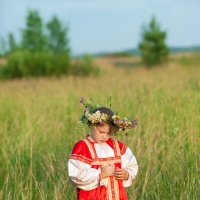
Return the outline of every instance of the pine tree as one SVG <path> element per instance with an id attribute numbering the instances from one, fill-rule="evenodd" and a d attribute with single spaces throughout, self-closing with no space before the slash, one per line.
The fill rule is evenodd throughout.
<path id="1" fill-rule="evenodd" d="M 159 24 L 158 25 L 157 21 L 155 17 L 151 17 L 153 18 L 151 19 L 148 27 L 143 27 L 142 35 L 142 39 L 139 45 L 139 50 L 140 50 L 143 62 L 148 66 L 151 66 L 164 63 L 167 59 L 169 52 L 169 50 L 165 42 L 167 35 L 166 31 L 162 31 Z"/>

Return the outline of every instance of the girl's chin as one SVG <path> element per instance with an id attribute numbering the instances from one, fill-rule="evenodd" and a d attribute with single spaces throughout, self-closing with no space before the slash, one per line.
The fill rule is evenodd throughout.
<path id="1" fill-rule="evenodd" d="M 97 143 L 104 143 L 108 140 L 101 140 Z"/>

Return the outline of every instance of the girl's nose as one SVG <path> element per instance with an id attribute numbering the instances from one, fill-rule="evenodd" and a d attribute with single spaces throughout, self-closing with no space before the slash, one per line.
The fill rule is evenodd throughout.
<path id="1" fill-rule="evenodd" d="M 109 136 L 105 135 L 104 134 L 103 139 L 107 139 L 107 137 Z"/>

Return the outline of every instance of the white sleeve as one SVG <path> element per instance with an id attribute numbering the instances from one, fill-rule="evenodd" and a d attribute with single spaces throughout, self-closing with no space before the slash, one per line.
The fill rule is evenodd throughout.
<path id="1" fill-rule="evenodd" d="M 132 183 L 133 180 L 136 176 L 138 172 L 138 165 L 135 157 L 130 149 L 130 148 L 127 147 L 126 152 L 121 156 L 122 164 L 122 168 L 123 168 L 128 171 L 129 175 L 129 178 L 128 179 L 123 181 L 123 186 L 125 187 L 129 187 Z"/>
<path id="2" fill-rule="evenodd" d="M 69 159 L 68 164 L 68 170 L 69 176 L 74 184 L 79 188 L 83 190 L 91 190 L 97 187 L 98 187 L 100 178 L 99 177 L 100 171 L 91 167 L 91 165 L 85 163 L 78 160 L 73 159 Z"/>

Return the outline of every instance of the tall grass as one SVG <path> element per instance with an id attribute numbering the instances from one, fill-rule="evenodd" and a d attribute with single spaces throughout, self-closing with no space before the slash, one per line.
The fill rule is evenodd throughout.
<path id="1" fill-rule="evenodd" d="M 83 96 L 91 97 L 100 104 L 106 103 L 108 97 L 112 95 L 112 108 L 121 114 L 129 117 L 138 118 L 139 126 L 135 132 L 130 132 L 128 136 L 118 135 L 119 139 L 125 142 L 133 151 L 137 158 L 139 165 L 139 173 L 133 185 L 127 189 L 130 200 L 140 199 L 159 200 L 196 200 L 200 199 L 199 179 L 200 171 L 200 106 L 200 81 L 199 77 L 200 67 L 194 66 L 187 68 L 172 63 L 165 67 L 148 70 L 143 68 L 127 69 L 117 69 L 110 71 L 99 77 L 78 78 L 71 77 L 59 79 L 26 79 L 0 82 L 0 144 L 1 148 L 0 155 L 0 199 L 10 200 L 15 199 L 75 199 L 75 189 L 68 179 L 67 168 L 67 161 L 74 143 L 85 136 L 87 130 L 76 129 L 76 123 L 82 111 L 82 107 L 79 103 L 79 98 Z"/>

